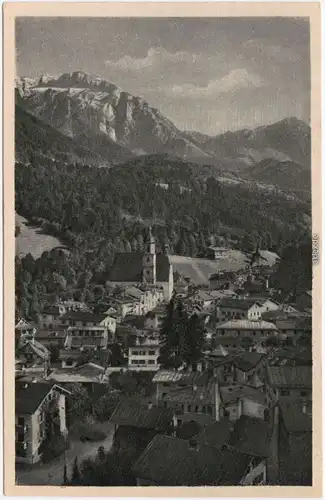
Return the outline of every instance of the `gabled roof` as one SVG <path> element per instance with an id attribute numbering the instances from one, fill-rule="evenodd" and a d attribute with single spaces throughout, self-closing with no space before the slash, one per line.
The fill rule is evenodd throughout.
<path id="1" fill-rule="evenodd" d="M 16 414 L 33 414 L 37 409 L 43 401 L 49 392 L 54 388 L 57 390 L 63 391 L 67 394 L 71 394 L 61 387 L 55 384 L 42 382 L 43 383 L 29 383 L 26 388 L 23 384 L 16 385 L 15 396 L 15 410 Z"/>
<path id="2" fill-rule="evenodd" d="M 184 403 L 194 405 L 212 405 L 215 400 L 215 381 L 212 379 L 207 382 L 207 385 L 199 385 L 176 388 L 167 392 L 165 396 L 163 397 L 163 401 L 166 401 L 178 403 Z"/>
<path id="3" fill-rule="evenodd" d="M 173 411 L 167 408 L 155 407 L 150 408 L 140 405 L 138 401 L 128 400 L 124 400 L 118 404 L 110 418 L 110 422 L 114 424 L 145 429 L 153 429 L 157 431 L 165 431 L 170 427 L 173 416 Z"/>
<path id="4" fill-rule="evenodd" d="M 205 427 L 203 431 L 195 437 L 195 438 L 199 444 L 217 448 L 221 448 L 225 445 L 228 440 L 233 428 L 233 424 L 227 419 L 222 419 L 221 421 L 215 422 Z"/>
<path id="5" fill-rule="evenodd" d="M 207 446 L 201 445 L 195 449 L 191 449 L 188 442 L 184 440 L 167 436 L 160 435 L 156 435 L 133 466 L 132 470 L 135 476 L 153 482 L 158 485 L 165 486 L 200 486 L 223 485 L 238 485 L 247 472 L 251 457 L 228 450 L 220 450 Z"/>
<path id="6" fill-rule="evenodd" d="M 270 423 L 259 418 L 250 417 L 243 415 L 235 422 L 233 433 L 232 431 L 227 444 L 238 452 L 247 454 L 251 456 L 262 457 L 268 457 L 270 453 L 270 434 L 272 430 Z"/>
<path id="7" fill-rule="evenodd" d="M 50 352 L 44 345 L 39 342 L 35 340 L 33 341 L 29 341 L 27 342 L 19 348 L 19 352 L 25 353 L 24 352 L 24 351 L 30 349 L 38 356 L 42 359 L 46 359 L 50 356 Z"/>
<path id="8" fill-rule="evenodd" d="M 230 308 L 237 309 L 245 311 L 247 311 L 257 302 L 256 300 L 246 299 L 240 300 L 242 299 L 230 298 L 227 297 L 220 300 L 219 307 L 224 308 Z"/>
<path id="9" fill-rule="evenodd" d="M 70 340 L 69 345 L 73 348 L 85 346 L 107 347 L 107 338 L 106 338 L 102 336 L 93 337 L 87 336 L 78 337 L 76 336 L 72 336 Z"/>
<path id="10" fill-rule="evenodd" d="M 253 401 L 259 404 L 264 405 L 266 401 L 265 395 L 258 389 L 253 387 L 242 384 L 233 384 L 231 385 L 224 385 L 219 388 L 220 392 L 221 400 L 224 406 L 231 405 L 239 400 L 248 399 Z"/>
<path id="11" fill-rule="evenodd" d="M 279 404 L 284 425 L 288 433 L 312 432 L 312 412 L 310 411 L 303 413 L 302 408 L 302 401 L 293 400 L 292 398 L 280 398 Z"/>
<path id="12" fill-rule="evenodd" d="M 75 311 L 71 310 L 61 316 L 61 321 L 66 320 L 84 321 L 85 322 L 101 323 L 107 316 L 108 315 L 102 314 L 95 314 L 91 312 L 86 311 L 76 310 Z"/>
<path id="13" fill-rule="evenodd" d="M 217 326 L 215 330 L 221 330 L 225 329 L 234 330 L 276 330 L 276 326 L 272 323 L 264 321 L 254 321 L 243 319 L 231 320 Z"/>
<path id="14" fill-rule="evenodd" d="M 264 358 L 264 354 L 259 353 L 255 352 L 247 352 L 245 351 L 239 355 L 234 357 L 232 361 L 233 364 L 240 370 L 246 372 L 251 370 L 257 366 L 262 360 Z"/>
<path id="15" fill-rule="evenodd" d="M 167 383 L 174 383 L 181 384 L 185 386 L 193 384 L 198 385 L 205 385 L 209 378 L 208 373 L 171 370 L 166 369 L 164 370 L 160 370 L 153 376 L 152 382 L 156 383 L 160 382 Z"/>
<path id="16" fill-rule="evenodd" d="M 115 257 L 113 264 L 108 276 L 108 281 L 119 282 L 133 282 L 142 283 L 142 265 L 143 253 L 117 253 Z M 159 282 L 168 282 L 169 278 L 169 272 L 170 264 L 168 256 L 163 254 L 156 254 L 156 280 Z"/>
<path id="17" fill-rule="evenodd" d="M 281 388 L 290 387 L 305 388 L 312 389 L 312 366 L 291 366 L 285 365 L 283 366 L 269 366 L 267 367 L 270 384 L 275 387 Z"/>

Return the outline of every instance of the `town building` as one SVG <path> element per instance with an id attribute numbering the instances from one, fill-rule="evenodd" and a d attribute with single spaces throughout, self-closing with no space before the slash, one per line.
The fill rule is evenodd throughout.
<path id="1" fill-rule="evenodd" d="M 67 435 L 66 416 L 66 397 L 70 395 L 70 392 L 55 384 L 41 383 L 33 383 L 29 384 L 17 384 L 15 394 L 15 417 L 16 433 L 15 437 L 16 449 L 16 462 L 31 464 L 38 462 L 42 457 L 42 451 L 41 446 L 49 437 L 49 433 L 55 433 L 62 435 Z M 49 417 L 51 417 L 51 425 L 49 425 Z"/>
<path id="2" fill-rule="evenodd" d="M 238 338 L 242 339 L 245 337 L 251 338 L 253 342 L 258 342 L 262 339 L 265 339 L 276 334 L 277 330 L 276 326 L 272 323 L 261 320 L 254 321 L 246 319 L 234 319 L 218 325 L 216 328 L 215 338 L 221 341 L 222 337 L 233 338 Z"/>
<path id="3" fill-rule="evenodd" d="M 160 352 L 161 348 L 159 342 L 156 337 L 152 336 L 142 336 L 144 337 L 137 336 L 133 345 L 129 347 L 128 352 L 128 368 L 131 370 L 155 371 L 159 370 L 160 366 L 159 360 Z"/>
<path id="4" fill-rule="evenodd" d="M 114 286 L 128 286 L 144 284 L 151 285 L 164 291 L 164 298 L 167 302 L 171 299 L 173 292 L 173 272 L 172 265 L 169 259 L 167 252 L 158 254 L 156 252 L 156 245 L 155 240 L 149 228 L 149 232 L 144 253 L 117 253 L 108 277 L 108 283 Z"/>
<path id="5" fill-rule="evenodd" d="M 308 486 L 312 486 L 312 463 L 313 459 L 312 428 L 312 417 L 311 402 L 295 398 L 289 397 L 282 397 L 280 401 L 278 446 L 279 470 L 279 485 Z"/>
<path id="6" fill-rule="evenodd" d="M 110 331 L 110 332 L 114 334 L 116 329 L 116 318 L 113 317 L 106 314 L 95 314 L 91 312 L 85 311 L 71 311 L 66 313 L 60 317 L 60 324 L 66 328 L 73 327 L 79 327 L 84 328 L 91 327 L 103 327 Z"/>
<path id="7" fill-rule="evenodd" d="M 169 436 L 156 435 L 143 452 L 132 468 L 133 474 L 137 477 L 137 486 L 217 486 L 265 484 L 266 465 L 265 460 L 226 449 L 219 449 L 200 444 L 193 439 L 189 441 Z"/>
<path id="8" fill-rule="evenodd" d="M 277 399 L 281 399 L 281 397 L 294 397 L 298 399 L 303 398 L 307 401 L 312 401 L 312 366 L 298 366 L 282 365 L 280 366 L 267 366 L 267 372 L 268 380 L 271 387 L 275 390 Z"/>

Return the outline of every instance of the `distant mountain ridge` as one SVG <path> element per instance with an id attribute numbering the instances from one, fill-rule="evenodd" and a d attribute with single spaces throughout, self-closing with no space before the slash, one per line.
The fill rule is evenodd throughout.
<path id="1" fill-rule="evenodd" d="M 37 79 L 25 78 L 19 78 L 16 82 L 17 95 L 27 108 L 34 114 L 64 134 L 73 138 L 88 137 L 90 147 L 98 142 L 94 138 L 100 136 L 100 143 L 113 144 L 121 146 L 120 157 L 113 160 L 124 161 L 126 157 L 130 157 L 130 152 L 134 155 L 148 154 L 165 152 L 179 156 L 186 156 L 193 157 L 210 157 L 179 131 L 172 122 L 141 98 L 133 96 L 114 85 L 97 77 L 92 77 L 82 72 L 76 72 L 56 77 L 44 76 Z"/>
<path id="2" fill-rule="evenodd" d="M 209 154 L 217 158 L 242 160 L 248 164 L 255 163 L 267 158 L 271 158 L 280 161 L 293 161 L 300 164 L 306 168 L 310 168 L 311 156 L 311 131 L 309 126 L 302 121 L 294 117 L 290 117 L 282 120 L 270 125 L 262 126 L 252 129 L 244 129 L 233 132 L 228 132 L 212 137 L 196 132 L 185 132 L 186 136 L 190 138 L 198 144 L 205 151 Z"/>
<path id="3" fill-rule="evenodd" d="M 310 127 L 296 118 L 288 118 L 273 124 L 252 129 L 229 132 L 213 137 L 197 132 L 182 132 L 169 119 L 141 98 L 132 95 L 106 80 L 79 71 L 56 76 L 44 75 L 38 78 L 16 78 L 16 101 L 20 108 L 39 119 L 38 128 L 43 123 L 59 132 L 62 137 L 70 138 L 69 147 L 73 147 L 76 156 L 83 155 L 83 148 L 90 163 L 108 166 L 124 163 L 138 156 L 166 154 L 199 164 L 212 165 L 222 171 L 231 173 L 248 180 L 256 180 L 284 188 L 302 186 L 308 189 L 310 185 L 311 141 Z M 21 123 L 21 112 L 16 123 Z M 29 137 L 30 147 L 34 139 Z M 20 154 L 23 148 L 20 138 Z"/>

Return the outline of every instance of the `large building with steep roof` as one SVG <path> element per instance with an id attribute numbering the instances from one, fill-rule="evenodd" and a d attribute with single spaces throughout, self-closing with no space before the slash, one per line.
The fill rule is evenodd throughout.
<path id="1" fill-rule="evenodd" d="M 160 254 L 156 253 L 156 244 L 150 228 L 144 252 L 117 253 L 108 277 L 108 283 L 114 286 L 130 286 L 138 284 L 145 284 L 164 290 L 164 298 L 168 301 L 171 299 L 173 291 L 173 270 L 172 265 L 166 251 Z"/>

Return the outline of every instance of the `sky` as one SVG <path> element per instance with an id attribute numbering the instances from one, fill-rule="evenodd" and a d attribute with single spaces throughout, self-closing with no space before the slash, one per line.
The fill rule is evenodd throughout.
<path id="1" fill-rule="evenodd" d="M 19 18 L 16 23 L 16 71 L 18 76 L 60 75 L 67 72 L 82 71 L 102 77 L 134 95 L 143 97 L 151 105 L 157 108 L 180 129 L 214 135 L 227 131 L 266 125 L 287 117 L 294 116 L 309 123 L 310 117 L 310 77 L 309 22 L 302 18 L 84 18 Z"/>

